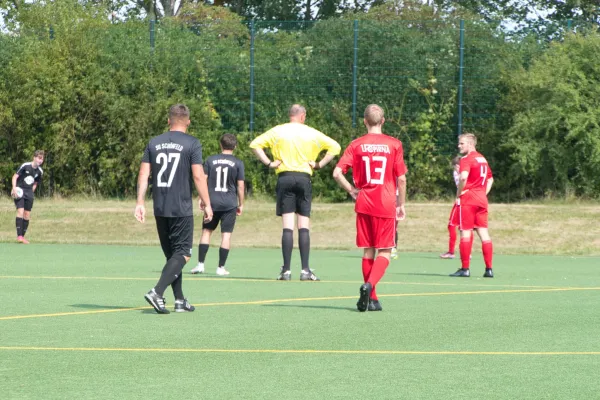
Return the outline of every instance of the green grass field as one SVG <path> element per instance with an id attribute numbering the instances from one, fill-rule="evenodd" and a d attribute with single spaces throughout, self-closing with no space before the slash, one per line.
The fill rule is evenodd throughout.
<path id="1" fill-rule="evenodd" d="M 359 251 L 312 250 L 311 262 L 322 282 L 298 282 L 299 256 L 295 249 L 292 282 L 276 282 L 281 255 L 278 249 L 233 249 L 228 260 L 231 277 L 216 277 L 212 266 L 204 276 L 185 275 L 184 292 L 197 309 L 194 313 L 156 315 L 142 297 L 158 280 L 163 258 L 158 247 L 46 244 L 20 245 L 1 242 L 0 297 L 3 305 L 0 315 L 0 398 L 5 399 L 350 399 L 598 399 L 600 386 L 596 378 L 600 365 L 598 257 L 520 256 L 499 255 L 495 259 L 496 278 L 483 280 L 481 254 L 475 253 L 470 279 L 446 277 L 459 266 L 459 260 L 440 260 L 434 253 L 405 253 L 392 263 L 378 289 L 384 312 L 358 313 L 355 307 L 361 279 Z M 212 247 L 206 265 L 216 264 L 217 250 Z M 170 289 L 166 294 L 169 309 L 174 304 Z"/>

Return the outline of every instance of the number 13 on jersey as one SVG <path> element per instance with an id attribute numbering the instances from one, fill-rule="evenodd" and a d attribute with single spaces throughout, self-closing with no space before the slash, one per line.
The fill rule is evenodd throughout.
<path id="1" fill-rule="evenodd" d="M 387 160 L 386 156 L 373 156 L 372 160 L 367 156 L 363 156 L 362 158 L 365 170 L 365 174 L 366 182 L 371 184 L 375 184 L 382 185 L 384 182 Z M 373 168 L 373 177 L 371 174 L 371 168 Z"/>

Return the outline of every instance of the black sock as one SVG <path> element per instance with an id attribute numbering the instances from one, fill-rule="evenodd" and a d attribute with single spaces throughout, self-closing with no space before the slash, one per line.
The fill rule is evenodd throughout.
<path id="1" fill-rule="evenodd" d="M 283 263 L 284 263 L 283 267 L 283 271 L 289 271 L 290 269 L 291 258 L 293 247 L 293 230 L 289 229 L 283 229 L 282 238 L 282 245 Z"/>
<path id="2" fill-rule="evenodd" d="M 309 270 L 309 264 L 310 242 L 310 236 L 309 229 L 303 228 L 299 230 L 299 248 L 301 260 L 302 270 Z"/>
<path id="3" fill-rule="evenodd" d="M 228 257 L 229 251 L 229 249 L 227 249 L 220 247 L 219 250 L 219 267 L 224 267 Z"/>
<path id="4" fill-rule="evenodd" d="M 26 232 L 28 228 L 29 222 L 29 220 L 25 219 L 23 219 L 22 232 L 22 236 L 25 236 Z"/>
<path id="5" fill-rule="evenodd" d="M 185 258 L 181 255 L 174 255 L 168 260 L 163 269 L 159 280 L 154 289 L 156 293 L 162 297 L 166 288 L 172 284 L 178 278 L 179 278 L 186 263 Z"/>
<path id="6" fill-rule="evenodd" d="M 171 285 L 173 292 L 174 298 L 177 300 L 182 300 L 185 298 L 184 297 L 182 289 L 182 282 L 183 274 L 179 274 L 179 275 Z"/>
<path id="7" fill-rule="evenodd" d="M 200 263 L 204 263 L 206 256 L 207 253 L 209 248 L 209 244 L 199 244 L 198 251 L 198 260 Z"/>
<path id="8" fill-rule="evenodd" d="M 23 218 L 16 217 L 16 229 L 17 235 L 18 237 L 23 236 Z"/>
<path id="9" fill-rule="evenodd" d="M 398 244 L 398 231 L 396 228 L 395 235 L 395 248 L 397 248 Z"/>

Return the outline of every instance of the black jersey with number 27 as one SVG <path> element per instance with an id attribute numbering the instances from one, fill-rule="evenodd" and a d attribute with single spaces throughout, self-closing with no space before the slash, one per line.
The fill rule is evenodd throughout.
<path id="1" fill-rule="evenodd" d="M 151 139 L 144 152 L 142 162 L 151 164 L 152 190 L 155 216 L 170 217 L 180 217 L 193 216 L 192 187 L 193 183 L 191 166 L 195 164 L 202 164 L 202 148 L 198 139 L 179 131 L 169 131 Z"/>
<path id="2" fill-rule="evenodd" d="M 234 156 L 229 154 L 219 154 L 217 155 L 209 156 L 204 163 L 204 170 L 207 177 L 207 181 L 212 210 L 215 211 L 228 211 L 238 207 L 237 182 L 245 180 L 245 172 L 243 162 Z"/>

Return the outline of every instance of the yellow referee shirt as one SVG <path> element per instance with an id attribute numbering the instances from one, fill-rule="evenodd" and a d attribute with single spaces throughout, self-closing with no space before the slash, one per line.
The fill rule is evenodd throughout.
<path id="1" fill-rule="evenodd" d="M 262 148 L 270 148 L 274 159 L 283 161 L 276 170 L 277 174 L 288 171 L 301 172 L 312 175 L 312 169 L 308 163 L 310 161 L 315 161 L 321 151 L 327 150 L 327 154 L 336 155 L 340 153 L 341 149 L 340 145 L 334 140 L 319 131 L 301 123 L 292 122 L 276 126 L 253 140 L 250 145 L 251 149 Z"/>

